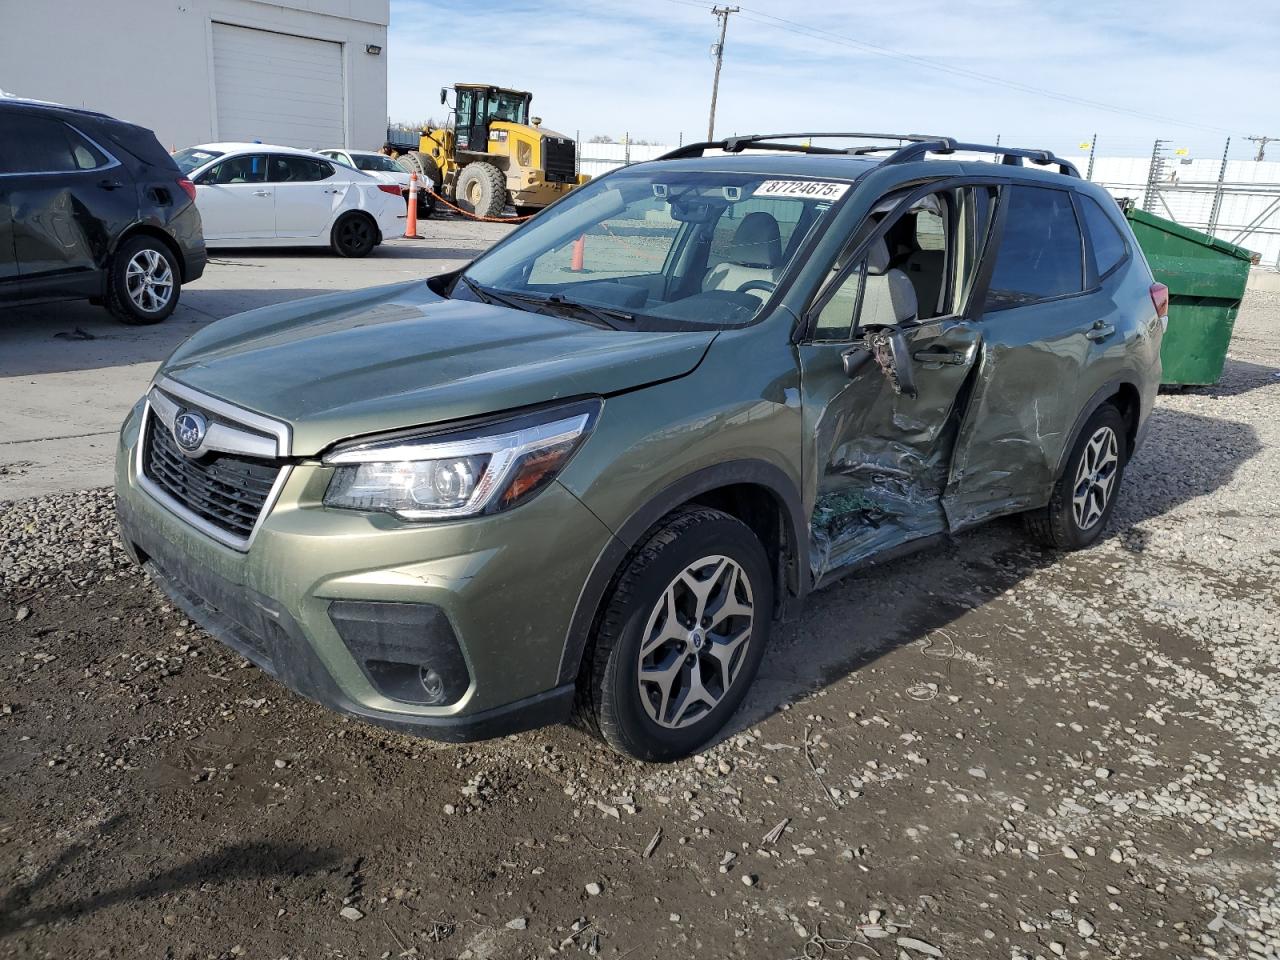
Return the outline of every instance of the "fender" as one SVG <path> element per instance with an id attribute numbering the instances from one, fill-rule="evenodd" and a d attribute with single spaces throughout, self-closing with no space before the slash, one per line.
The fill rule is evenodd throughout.
<path id="1" fill-rule="evenodd" d="M 1142 393 L 1137 376 L 1130 371 L 1125 374 L 1108 381 L 1094 393 L 1083 407 L 1072 426 L 1068 441 L 1064 446 L 1058 462 L 1055 466 L 1055 478 L 1060 477 L 1072 452 L 1077 444 L 1085 423 L 1103 403 L 1118 392 L 1122 386 L 1130 386 L 1137 392 L 1140 406 L 1142 402 Z M 1136 437 L 1148 411 L 1139 410 L 1138 422 L 1135 426 L 1135 440 L 1133 445 L 1136 449 Z"/>
<path id="2" fill-rule="evenodd" d="M 647 531 L 666 514 L 697 497 L 720 488 L 737 484 L 754 484 L 769 490 L 781 504 L 786 538 L 780 584 L 791 597 L 778 596 L 780 608 L 788 611 L 809 592 L 808 547 L 808 526 L 798 489 L 781 469 L 765 461 L 752 459 L 725 462 L 696 471 L 672 483 L 634 512 L 619 528 L 596 560 L 581 590 L 566 634 L 559 672 L 560 684 L 576 682 L 581 662 L 597 612 L 606 592 L 621 564 Z"/>

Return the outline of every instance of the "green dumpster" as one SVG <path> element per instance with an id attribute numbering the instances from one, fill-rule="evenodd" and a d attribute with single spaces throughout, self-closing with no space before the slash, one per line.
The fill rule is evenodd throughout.
<path id="1" fill-rule="evenodd" d="M 1170 288 L 1168 324 L 1161 349 L 1164 385 L 1209 385 L 1217 382 L 1222 372 L 1237 312 L 1244 294 L 1253 253 L 1238 246 L 1136 208 L 1126 203 L 1124 212 L 1157 280 Z"/>

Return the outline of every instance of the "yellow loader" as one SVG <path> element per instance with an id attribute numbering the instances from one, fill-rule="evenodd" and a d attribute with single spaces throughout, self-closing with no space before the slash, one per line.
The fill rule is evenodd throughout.
<path id="1" fill-rule="evenodd" d="M 540 117 L 528 117 L 532 94 L 484 84 L 458 84 L 441 90 L 441 103 L 447 105 L 450 88 L 454 91 L 453 126 L 421 130 L 419 148 L 399 158 L 403 167 L 435 182 L 438 193 L 468 212 L 485 217 L 500 216 L 508 201 L 522 214 L 535 212 L 590 178 L 577 173 L 575 140 L 542 127 Z"/>

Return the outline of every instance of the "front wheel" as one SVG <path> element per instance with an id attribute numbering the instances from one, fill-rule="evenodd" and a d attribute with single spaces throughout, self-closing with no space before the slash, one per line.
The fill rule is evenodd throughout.
<path id="1" fill-rule="evenodd" d="M 348 213 L 340 217 L 333 227 L 331 235 L 331 247 L 336 254 L 344 257 L 359 258 L 368 255 L 377 243 L 378 238 L 376 224 L 368 215 L 361 213 Z"/>
<path id="2" fill-rule="evenodd" d="M 664 761 L 684 757 L 710 742 L 738 708 L 756 673 L 767 641 L 772 617 L 773 585 L 766 551 L 750 528 L 733 517 L 711 508 L 691 508 L 675 513 L 660 523 L 628 558 L 608 597 L 597 634 L 586 684 L 586 721 L 617 751 L 643 760 Z"/>
<path id="3" fill-rule="evenodd" d="M 1032 535 L 1047 546 L 1065 550 L 1077 550 L 1090 546 L 1101 537 L 1114 509 L 1128 456 L 1127 424 L 1118 409 L 1110 404 L 1103 404 L 1087 421 L 1054 487 L 1052 498 L 1046 507 L 1026 515 L 1027 526 Z"/>

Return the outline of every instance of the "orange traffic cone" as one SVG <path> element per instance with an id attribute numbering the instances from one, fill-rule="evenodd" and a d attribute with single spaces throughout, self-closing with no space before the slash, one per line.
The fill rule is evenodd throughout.
<path id="1" fill-rule="evenodd" d="M 580 236 L 573 243 L 571 259 L 571 272 L 583 272 L 584 268 L 585 234 Z"/>
<path id="2" fill-rule="evenodd" d="M 416 173 L 411 173 L 410 184 L 408 199 L 407 220 L 404 238 L 411 239 L 421 239 L 418 235 L 417 221 L 418 189 L 418 177 Z"/>

